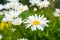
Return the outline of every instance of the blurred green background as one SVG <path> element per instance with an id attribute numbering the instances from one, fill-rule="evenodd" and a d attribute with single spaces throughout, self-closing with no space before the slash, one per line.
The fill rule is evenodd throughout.
<path id="1" fill-rule="evenodd" d="M 55 8 L 60 8 L 60 0 L 56 0 L 54 3 L 53 0 L 49 0 L 51 3 L 52 4 L 51 7 L 45 8 L 47 9 L 42 9 L 37 11 L 36 14 L 39 14 L 37 15 L 42 14 L 40 15 L 44 14 L 46 18 L 47 17 L 49 21 L 50 19 L 49 27 L 47 29 L 47 27 L 43 30 L 45 31 L 38 31 L 40 30 L 35 31 L 35 33 L 32 31 L 27 29 L 27 31 L 24 26 L 26 26 L 24 24 L 17 26 L 12 25 L 12 27 L 18 29 L 14 32 L 11 31 L 13 30 L 6 29 L 8 30 L 0 31 L 1 35 L 2 33 L 3 35 L 4 36 L 2 40 L 16 40 L 20 38 L 24 38 L 23 37 L 28 39 L 29 40 L 60 40 L 60 19 L 58 17 L 54 17 L 53 14 L 55 10 Z M 24 11 L 22 15 L 21 13 L 21 16 L 23 19 L 29 16 L 30 15 L 34 15 L 35 12 L 33 12 L 33 7 L 31 7 L 30 10 L 29 10 L 25 12 Z M 30 0 L 20 0 L 21 3 L 26 4 L 29 6 L 31 4 L 27 2 Z M 6 0 L 0 0 L 0 4 L 5 4 L 6 2 Z M 1 15 L 0 17 L 1 19 Z M 46 12 L 46 10 L 47 10 L 47 11 Z"/>

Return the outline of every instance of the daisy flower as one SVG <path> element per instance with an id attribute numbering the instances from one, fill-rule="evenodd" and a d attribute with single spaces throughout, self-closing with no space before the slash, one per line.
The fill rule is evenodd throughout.
<path id="1" fill-rule="evenodd" d="M 25 23 L 27 27 L 25 28 L 27 28 L 31 27 L 32 31 L 34 31 L 38 29 L 43 31 L 44 27 L 49 25 L 47 23 L 50 21 L 46 20 L 48 19 L 43 16 L 45 15 L 40 16 L 39 14 L 39 16 L 35 14 L 35 16 L 33 16 L 33 15 L 28 17 L 28 19 L 25 19 L 24 22 Z"/>
<path id="2" fill-rule="evenodd" d="M 19 5 L 19 3 L 17 2 L 9 2 L 11 3 L 6 3 L 4 6 L 5 9 L 9 9 L 12 8 L 12 9 Z"/>
<path id="3" fill-rule="evenodd" d="M 20 14 L 18 11 L 11 10 L 6 12 L 5 13 L 5 17 L 9 18 L 13 18 L 13 19 L 18 17 Z"/>
<path id="4" fill-rule="evenodd" d="M 19 6 L 15 7 L 15 10 L 19 11 L 21 13 L 27 10 L 28 10 L 28 6 L 26 5 L 24 5 L 20 4 Z"/>
<path id="5" fill-rule="evenodd" d="M 55 17 L 59 17 L 60 15 L 60 9 L 55 9 L 54 15 Z"/>
<path id="6" fill-rule="evenodd" d="M 20 25 L 22 22 L 22 18 L 15 18 L 17 19 L 13 19 L 11 23 L 14 25 Z"/>
<path id="7" fill-rule="evenodd" d="M 40 0 L 30 0 L 28 1 L 32 4 L 30 5 L 38 5 L 40 2 Z"/>
<path id="8" fill-rule="evenodd" d="M 45 8 L 49 6 L 50 4 L 50 2 L 46 0 L 42 1 L 41 1 L 38 6 L 41 6 L 38 8 L 42 8 L 45 7 Z"/>

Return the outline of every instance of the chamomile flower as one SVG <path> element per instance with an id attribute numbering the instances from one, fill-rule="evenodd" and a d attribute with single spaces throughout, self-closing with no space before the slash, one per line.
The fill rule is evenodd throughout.
<path id="1" fill-rule="evenodd" d="M 57 17 L 59 17 L 60 15 L 60 9 L 56 9 L 55 13 L 54 11 L 54 16 Z"/>
<path id="2" fill-rule="evenodd" d="M 28 10 L 28 6 L 26 5 L 24 5 L 20 4 L 19 6 L 15 7 L 15 10 L 19 11 L 21 13 L 27 10 Z"/>
<path id="3" fill-rule="evenodd" d="M 19 40 L 28 40 L 24 38 L 20 38 L 22 39 L 16 39 Z"/>
<path id="4" fill-rule="evenodd" d="M 11 21 L 13 22 L 10 22 L 14 25 L 20 25 L 22 22 L 22 18 L 17 18 Z"/>
<path id="5" fill-rule="evenodd" d="M 44 7 L 45 8 L 49 6 L 50 4 L 50 2 L 46 0 L 42 1 L 41 1 L 38 6 L 41 6 L 38 8 L 43 8 Z"/>
<path id="6" fill-rule="evenodd" d="M 38 29 L 43 31 L 44 27 L 49 25 L 47 23 L 50 21 L 46 20 L 48 19 L 43 16 L 45 15 L 40 16 L 39 14 L 39 16 L 35 14 L 35 16 L 33 16 L 33 15 L 28 17 L 28 19 L 25 19 L 24 22 L 25 23 L 27 27 L 25 28 L 27 28 L 31 27 L 32 31 L 34 31 Z"/>
<path id="7" fill-rule="evenodd" d="M 32 4 L 30 5 L 38 5 L 40 2 L 40 0 L 30 0 L 28 1 Z"/>

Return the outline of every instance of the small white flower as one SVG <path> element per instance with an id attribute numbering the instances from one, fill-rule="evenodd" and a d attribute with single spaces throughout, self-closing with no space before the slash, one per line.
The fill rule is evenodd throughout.
<path id="1" fill-rule="evenodd" d="M 45 8 L 49 6 L 50 4 L 50 2 L 46 0 L 42 1 L 41 1 L 38 6 L 41 6 L 38 8 L 42 8 L 45 7 Z"/>
<path id="2" fill-rule="evenodd" d="M 40 0 L 30 0 L 28 1 L 32 4 L 30 5 L 38 5 L 40 2 Z"/>
<path id="3" fill-rule="evenodd" d="M 15 7 L 15 10 L 19 11 L 21 13 L 27 10 L 28 10 L 28 6 L 26 5 L 24 5 L 20 4 L 19 6 Z"/>
<path id="4" fill-rule="evenodd" d="M 17 11 L 11 10 L 5 13 L 5 17 L 14 18 L 16 18 L 21 14 Z"/>
<path id="5" fill-rule="evenodd" d="M 37 8 L 34 8 L 34 11 L 37 11 Z"/>
<path id="6" fill-rule="evenodd" d="M 6 3 L 4 6 L 5 9 L 8 9 L 13 8 L 19 5 L 19 3 L 17 2 L 9 2 L 11 3 Z"/>
<path id="7" fill-rule="evenodd" d="M 60 15 L 60 9 L 56 9 L 55 13 L 54 11 L 54 16 L 59 17 Z"/>
<path id="8" fill-rule="evenodd" d="M 3 38 L 3 37 L 0 33 L 0 40 Z"/>
<path id="9" fill-rule="evenodd" d="M 43 30 L 45 26 L 49 26 L 48 25 L 47 23 L 50 21 L 46 20 L 48 19 L 43 16 L 45 15 L 40 16 L 39 14 L 39 16 L 35 14 L 35 16 L 33 16 L 33 15 L 28 17 L 28 19 L 25 19 L 24 22 L 25 23 L 27 27 L 25 28 L 27 28 L 31 27 L 32 31 L 35 31 L 37 29 L 44 31 Z"/>
<path id="10" fill-rule="evenodd" d="M 0 9 L 1 11 L 4 7 L 1 3 L 0 5 Z"/>
<path id="11" fill-rule="evenodd" d="M 13 22 L 10 22 L 14 25 L 20 25 L 22 23 L 22 19 L 21 18 L 17 18 L 11 21 Z"/>
<path id="12" fill-rule="evenodd" d="M 24 38 L 20 38 L 22 39 L 16 39 L 19 40 L 28 40 Z"/>
<path id="13" fill-rule="evenodd" d="M 20 14 L 18 11 L 11 10 L 9 11 L 5 11 L 5 17 L 1 20 L 4 22 L 9 22 L 7 21 L 11 22 L 13 19 L 17 18 Z"/>

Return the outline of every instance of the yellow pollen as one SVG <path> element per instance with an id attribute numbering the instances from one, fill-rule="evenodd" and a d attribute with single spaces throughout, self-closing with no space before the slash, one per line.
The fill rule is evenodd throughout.
<path id="1" fill-rule="evenodd" d="M 39 25 L 41 23 L 37 20 L 35 20 L 31 23 L 33 23 L 33 25 Z"/>

